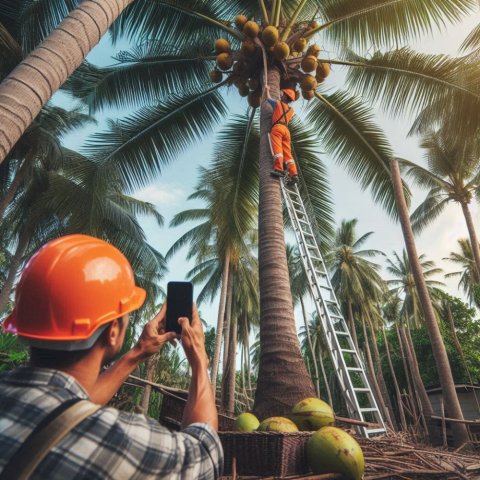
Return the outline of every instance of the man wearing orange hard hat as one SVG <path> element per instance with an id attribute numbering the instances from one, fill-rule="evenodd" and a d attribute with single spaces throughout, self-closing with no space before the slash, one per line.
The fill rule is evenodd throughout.
<path id="1" fill-rule="evenodd" d="M 124 341 L 130 313 L 141 307 L 147 292 L 135 285 L 133 270 L 123 254 L 107 242 L 85 235 L 70 235 L 48 242 L 29 261 L 23 271 L 15 293 L 14 309 L 2 324 L 3 331 L 20 336 L 30 346 L 30 361 L 28 365 L 0 375 L 0 479 L 101 479 L 148 479 L 152 478 L 191 479 L 211 479 L 220 477 L 223 464 L 223 453 L 217 433 L 218 418 L 207 370 L 208 364 L 201 322 L 194 307 L 191 324 L 187 318 L 177 319 L 182 328 L 181 336 L 165 330 L 165 305 L 154 319 L 146 324 L 136 345 L 101 374 L 102 365 L 112 361 L 120 351 Z M 159 351 L 167 341 L 173 342 L 179 337 L 192 370 L 191 385 L 180 432 L 172 432 L 145 415 L 125 412 L 104 406 L 138 365 Z"/>
<path id="2" fill-rule="evenodd" d="M 272 118 L 272 125 L 270 135 L 270 141 L 272 153 L 274 161 L 274 167 L 270 175 L 277 177 L 284 177 L 284 166 L 287 168 L 288 174 L 287 184 L 292 185 L 298 182 L 298 177 L 297 168 L 293 158 L 291 148 L 291 136 L 288 126 L 294 114 L 294 110 L 289 104 L 295 100 L 295 91 L 289 88 L 281 90 L 282 94 L 280 101 L 275 100 L 270 97 L 270 90 L 268 86 L 265 87 L 268 102 L 272 105 L 273 109 Z"/>

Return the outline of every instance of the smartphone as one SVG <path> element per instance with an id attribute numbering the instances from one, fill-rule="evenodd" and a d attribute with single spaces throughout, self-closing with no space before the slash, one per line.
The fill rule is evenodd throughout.
<path id="1" fill-rule="evenodd" d="M 193 293 L 193 286 L 191 282 L 178 282 L 176 281 L 167 283 L 167 298 L 166 321 L 166 332 L 173 331 L 181 335 L 181 327 L 178 323 L 178 317 L 187 317 L 191 323 L 192 319 Z"/>

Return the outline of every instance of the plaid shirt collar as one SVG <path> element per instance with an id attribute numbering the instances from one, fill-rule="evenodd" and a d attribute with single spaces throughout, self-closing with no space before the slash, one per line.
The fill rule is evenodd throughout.
<path id="1" fill-rule="evenodd" d="M 29 366 L 25 366 L 6 373 L 0 376 L 0 381 L 20 386 L 39 387 L 44 387 L 48 386 L 67 390 L 71 393 L 73 397 L 84 399 L 89 399 L 89 395 L 77 380 L 73 377 L 64 372 L 57 370 Z"/>

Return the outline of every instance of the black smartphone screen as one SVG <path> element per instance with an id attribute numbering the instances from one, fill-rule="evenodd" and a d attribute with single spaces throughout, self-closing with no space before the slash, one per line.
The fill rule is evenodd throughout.
<path id="1" fill-rule="evenodd" d="M 166 323 L 166 331 L 173 331 L 179 334 L 181 333 L 181 327 L 178 323 L 178 317 L 187 317 L 191 323 L 192 317 L 193 291 L 193 286 L 191 282 L 169 282 L 167 286 L 167 300 Z"/>

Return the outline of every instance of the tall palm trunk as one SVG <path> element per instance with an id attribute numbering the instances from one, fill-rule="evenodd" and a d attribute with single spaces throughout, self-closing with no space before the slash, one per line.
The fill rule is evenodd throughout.
<path id="1" fill-rule="evenodd" d="M 407 432 L 407 427 L 401 394 L 398 383 L 396 375 L 391 358 L 389 345 L 384 326 L 382 324 L 382 328 L 381 328 L 385 344 L 385 348 L 388 362 L 390 371 L 392 378 L 396 397 L 398 413 L 399 414 L 402 431 Z"/>
<path id="2" fill-rule="evenodd" d="M 31 234 L 31 229 L 27 220 L 26 225 L 22 228 L 16 250 L 12 259 L 5 282 L 0 292 L 0 313 L 4 310 L 8 302 L 11 290 L 12 290 L 21 262 L 29 242 Z"/>
<path id="3" fill-rule="evenodd" d="M 449 361 L 446 350 L 433 309 L 419 260 L 409 217 L 408 207 L 405 200 L 398 162 L 392 158 L 391 162 L 391 172 L 396 202 L 406 247 L 419 298 L 421 303 L 439 378 L 448 415 L 453 419 L 463 420 L 463 413 L 458 398 Z M 453 423 L 451 425 L 455 445 L 462 445 L 469 440 L 468 430 L 465 424 Z"/>
<path id="4" fill-rule="evenodd" d="M 80 64 L 120 14 L 134 0 L 84 0 L 53 32 L 4 79 L 0 86 L 0 164 L 8 153 L 45 104 Z"/>
<path id="5" fill-rule="evenodd" d="M 225 310 L 229 272 L 230 256 L 229 252 L 226 252 L 224 262 L 222 276 L 222 284 L 219 305 L 215 340 L 214 353 L 211 371 L 211 381 L 214 394 L 216 394 L 216 385 L 219 366 L 220 354 L 222 343 L 223 326 Z"/>
<path id="6" fill-rule="evenodd" d="M 312 382 L 307 373 L 300 349 L 295 326 L 293 307 L 286 256 L 281 197 L 279 179 L 270 177 L 273 164 L 268 137 L 271 127 L 272 107 L 265 101 L 261 108 L 261 131 L 259 167 L 260 173 L 259 214 L 259 272 L 260 294 L 260 341 L 261 347 L 257 388 L 255 396 L 254 411 L 262 419 L 273 413 L 280 415 L 289 413 L 293 405 L 304 398 L 315 396 L 315 390 Z M 272 97 L 279 100 L 280 72 L 276 69 L 268 69 L 267 79 Z"/>
<path id="7" fill-rule="evenodd" d="M 308 327 L 308 323 L 305 305 L 302 297 L 300 297 L 300 301 L 306 334 L 310 352 L 315 372 L 315 384 L 317 396 L 320 398 L 320 388 L 319 375 L 318 364 L 312 342 L 309 328 Z"/>
<path id="8" fill-rule="evenodd" d="M 17 170 L 11 183 L 4 197 L 0 202 L 0 219 L 2 219 L 5 211 L 8 206 L 13 199 L 19 187 L 22 183 L 25 177 L 31 158 L 29 156 L 23 161 L 21 165 Z"/>
<path id="9" fill-rule="evenodd" d="M 155 371 L 158 359 L 157 355 L 153 355 L 147 360 L 146 365 L 146 381 L 153 382 L 155 378 Z M 142 410 L 145 415 L 147 415 L 150 402 L 152 388 L 151 385 L 146 384 L 144 387 L 141 403 Z"/>
<path id="10" fill-rule="evenodd" d="M 476 283 L 480 282 L 480 249 L 478 240 L 471 213 L 467 202 L 462 202 L 461 204 L 467 227 L 469 234 L 470 241 L 476 269 L 474 276 Z"/>
<path id="11" fill-rule="evenodd" d="M 228 279 L 227 293 L 226 304 L 225 316 L 223 337 L 224 339 L 223 362 L 223 375 L 225 375 L 227 370 L 227 361 L 229 357 L 230 339 L 230 334 L 232 311 L 233 289 L 233 272 L 231 267 L 230 269 Z"/>
<path id="12" fill-rule="evenodd" d="M 225 390 L 226 392 L 226 396 L 224 405 L 228 412 L 234 413 L 235 399 L 236 375 L 236 357 L 237 335 L 237 319 L 235 315 L 232 321 L 231 330 L 229 350 L 229 356 L 227 362 L 228 366 L 228 370 L 227 374 L 228 380 Z"/>
<path id="13" fill-rule="evenodd" d="M 323 359 L 323 353 L 322 351 L 320 342 L 318 340 L 317 345 L 317 347 L 318 357 L 322 373 L 322 375 L 327 393 L 327 394 L 329 405 L 333 407 L 333 399 L 330 387 L 326 373 L 324 364 Z"/>
<path id="14" fill-rule="evenodd" d="M 350 328 L 350 332 L 352 336 L 352 339 L 354 343 L 356 350 L 359 351 L 358 340 L 357 335 L 354 318 L 353 311 L 352 303 L 349 299 L 347 303 L 348 307 L 348 319 Z"/>

